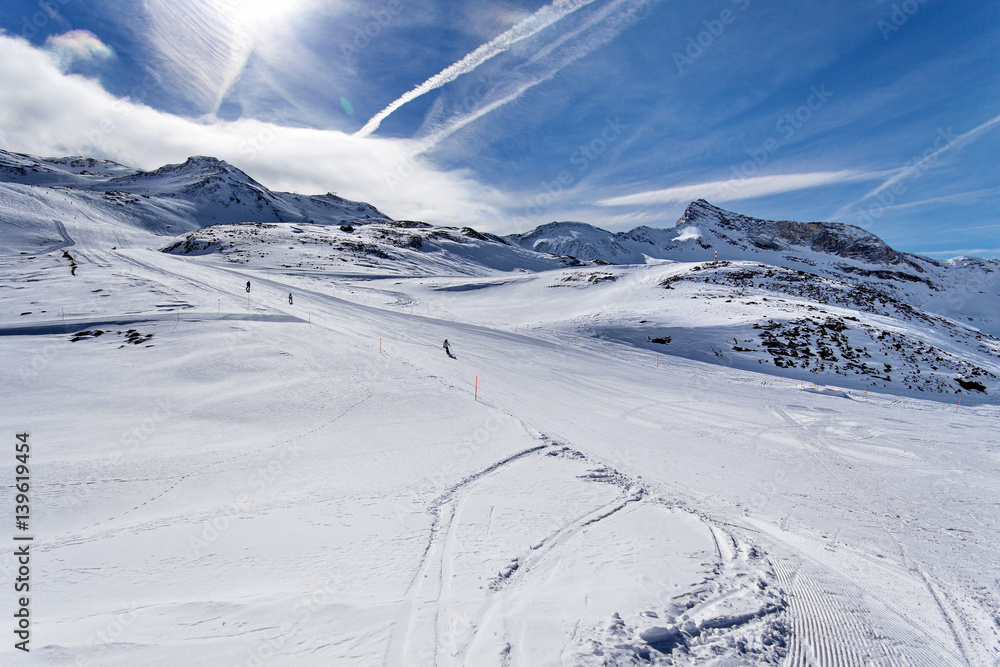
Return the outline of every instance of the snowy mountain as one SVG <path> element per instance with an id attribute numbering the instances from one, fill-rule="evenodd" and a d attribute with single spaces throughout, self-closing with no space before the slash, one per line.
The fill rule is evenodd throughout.
<path id="1" fill-rule="evenodd" d="M 39 158 L 0 150 L 0 202 L 5 228 L 0 250 L 33 252 L 38 246 L 59 244 L 62 235 L 53 220 L 76 222 L 78 241 L 85 237 L 96 243 L 103 241 L 109 246 L 149 245 L 148 233 L 172 236 L 211 224 L 239 222 L 308 222 L 316 224 L 355 224 L 389 218 L 369 204 L 350 201 L 331 194 L 315 196 L 273 192 L 227 162 L 207 157 L 193 157 L 180 164 L 168 165 L 147 173 L 112 162 L 85 158 Z"/>
<path id="2" fill-rule="evenodd" d="M 582 223 L 550 223 L 525 234 L 508 236 L 508 240 L 523 247 L 594 261 L 621 264 L 638 264 L 653 259 L 693 262 L 712 260 L 717 252 L 719 260 L 746 261 L 805 272 L 813 276 L 856 285 L 869 291 L 872 298 L 904 303 L 944 316 L 973 323 L 984 331 L 1000 336 L 1000 260 L 959 258 L 945 263 L 917 255 L 895 251 L 875 235 L 854 226 L 828 222 L 803 222 L 762 220 L 723 210 L 701 200 L 692 203 L 672 229 L 639 227 L 626 232 L 611 233 Z"/>
<path id="3" fill-rule="evenodd" d="M 894 251 L 879 238 L 859 228 L 839 223 L 821 222 L 805 223 L 763 220 L 723 210 L 703 200 L 691 203 L 672 230 L 641 226 L 626 232 L 611 233 L 584 223 L 565 222 L 543 225 L 530 232 L 506 237 L 511 241 L 535 250 L 612 263 L 643 263 L 647 258 L 697 261 L 712 257 L 716 250 L 721 259 L 774 259 L 777 252 L 782 260 L 808 263 L 810 256 L 833 257 L 876 265 L 908 265 L 921 272 L 916 264 L 933 260 Z"/>
<path id="4" fill-rule="evenodd" d="M 6 211 L 4 241 L 10 254 L 62 251 L 75 274 L 79 266 L 68 248 L 144 247 L 204 262 L 266 267 L 313 275 L 425 277 L 464 276 L 496 279 L 500 282 L 448 287 L 513 293 L 540 282 L 508 276 L 547 271 L 549 287 L 589 287 L 623 302 L 607 322 L 588 318 L 584 331 L 593 336 L 683 357 L 777 374 L 807 372 L 814 379 L 857 389 L 879 387 L 886 391 L 943 394 L 966 390 L 993 396 L 999 394 L 1000 262 L 964 257 L 945 263 L 896 251 L 865 230 L 840 224 L 761 220 L 722 210 L 703 201 L 693 202 L 673 229 L 639 228 L 616 234 L 580 223 L 550 223 L 527 234 L 505 237 L 421 222 L 389 220 L 374 207 L 328 195 L 312 197 L 270 191 L 245 173 L 216 158 L 196 157 L 148 172 L 87 158 L 40 159 L 5 152 L 6 177 L 17 182 L 0 184 L 0 206 Z M 529 317 L 559 330 L 582 333 L 571 320 L 538 312 Z M 607 316 L 609 303 L 602 300 L 588 307 Z M 545 303 L 532 289 L 520 298 Z M 581 306 L 590 300 L 580 293 L 576 298 Z"/>

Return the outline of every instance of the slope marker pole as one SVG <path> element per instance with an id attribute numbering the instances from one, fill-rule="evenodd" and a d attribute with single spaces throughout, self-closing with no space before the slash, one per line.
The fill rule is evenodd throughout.
<path id="1" fill-rule="evenodd" d="M 960 394 L 958 399 L 958 403 L 956 407 L 956 414 L 959 410 L 959 408 L 961 404 L 961 394 Z"/>
<path id="2" fill-rule="evenodd" d="M 380 336 L 379 341 L 379 349 L 380 355 L 382 352 L 382 339 Z"/>
<path id="3" fill-rule="evenodd" d="M 474 399 L 477 403 L 478 401 L 478 375 L 476 375 L 475 378 L 475 388 Z"/>

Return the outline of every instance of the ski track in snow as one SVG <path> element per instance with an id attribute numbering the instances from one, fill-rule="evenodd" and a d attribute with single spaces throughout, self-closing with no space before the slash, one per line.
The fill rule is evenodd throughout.
<path id="1" fill-rule="evenodd" d="M 432 501 L 426 510 L 433 515 L 428 542 L 406 593 L 403 615 L 394 629 L 387 651 L 386 664 L 427 664 L 426 659 L 432 659 L 436 665 L 436 659 L 440 622 L 442 589 L 447 586 L 446 563 L 449 557 L 449 543 L 453 540 L 452 523 L 462 496 L 474 483 L 514 462 L 537 453 L 547 448 L 547 443 L 519 452 L 467 477 L 447 490 Z M 432 649 L 419 657 L 423 660 L 414 660 L 412 644 L 421 639 L 426 643 L 430 639 Z"/>

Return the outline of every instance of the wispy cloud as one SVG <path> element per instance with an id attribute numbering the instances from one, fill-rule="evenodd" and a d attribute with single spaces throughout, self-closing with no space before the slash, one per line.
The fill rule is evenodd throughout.
<path id="1" fill-rule="evenodd" d="M 913 161 L 895 172 L 892 176 L 857 200 L 843 207 L 836 212 L 833 217 L 837 218 L 847 214 L 857 205 L 877 196 L 885 191 L 902 182 L 918 177 L 931 168 L 940 156 L 950 151 L 968 144 L 990 129 L 1000 124 L 1000 115 L 998 115 L 957 137 L 949 137 L 950 127 L 948 132 L 940 131 L 936 144 L 930 148 L 921 159 Z M 943 144 L 938 147 L 937 143 Z"/>
<path id="2" fill-rule="evenodd" d="M 515 100 L 529 90 L 549 80 L 564 68 L 609 42 L 638 20 L 641 10 L 656 0 L 612 0 L 577 27 L 562 34 L 536 51 L 527 61 L 513 68 L 507 80 L 496 84 L 492 90 L 486 92 L 478 105 L 435 124 L 434 128 L 422 141 L 422 150 L 427 150 L 479 119 Z"/>
<path id="3" fill-rule="evenodd" d="M 684 203 L 701 198 L 717 202 L 723 202 L 754 198 L 840 183 L 870 180 L 882 177 L 885 173 L 878 173 L 847 171 L 833 171 L 793 174 L 786 174 L 715 181 L 642 192 L 599 200 L 596 205 L 609 207 L 618 206 L 655 205 L 675 203 Z"/>
<path id="4" fill-rule="evenodd" d="M 259 40 L 283 17 L 304 11 L 312 0 L 237 0 L 229 2 L 204 2 L 200 0 L 149 0 L 144 4 L 146 22 L 133 24 L 152 49 L 153 73 L 163 86 L 186 99 L 203 112 L 212 113 L 216 111 L 227 93 L 242 73 Z"/>
<path id="5" fill-rule="evenodd" d="M 484 63 L 507 51 L 516 44 L 537 34 L 543 30 L 596 0 L 556 0 L 515 25 L 489 42 L 482 45 L 458 61 L 409 91 L 395 100 L 375 115 L 355 134 L 360 137 L 368 136 L 377 130 L 382 121 L 405 104 L 462 76 L 473 71 Z"/>
<path id="6" fill-rule="evenodd" d="M 90 31 L 77 29 L 60 34 L 48 37 L 45 43 L 45 48 L 54 58 L 64 72 L 77 64 L 93 64 L 107 61 L 115 58 L 115 51 Z"/>
<path id="7" fill-rule="evenodd" d="M 988 197 L 1000 194 L 1000 188 L 986 188 L 973 191 L 965 192 L 919 200 L 900 204 L 896 204 L 883 207 L 884 211 L 916 209 L 939 204 L 970 203 L 980 201 Z M 948 234 L 952 231 L 962 231 L 959 229 L 949 229 Z M 978 227 L 980 229 L 989 227 Z"/>
<path id="8" fill-rule="evenodd" d="M 496 190 L 475 180 L 468 172 L 438 169 L 427 161 L 413 159 L 415 144 L 409 140 L 373 137 L 359 138 L 339 131 L 286 127 L 249 119 L 226 122 L 204 118 L 197 122 L 110 95 L 97 81 L 62 73 L 45 51 L 32 47 L 25 39 L 0 36 L 0 144 L 3 148 L 39 155 L 88 155 L 112 159 L 132 166 L 149 169 L 186 159 L 190 155 L 212 155 L 229 161 L 271 188 L 310 194 L 334 191 L 348 198 L 370 201 L 390 216 L 451 224 L 494 225 L 501 217 L 502 196 Z M 407 166 L 401 175 L 399 165 Z"/>

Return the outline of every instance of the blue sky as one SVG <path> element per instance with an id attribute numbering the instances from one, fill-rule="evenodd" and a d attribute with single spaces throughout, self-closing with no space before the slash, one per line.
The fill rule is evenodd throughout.
<path id="1" fill-rule="evenodd" d="M 271 187 L 307 192 L 332 191 L 371 202 L 394 217 L 475 226 L 497 232 L 524 231 L 553 220 L 580 220 L 611 229 L 673 225 L 689 200 L 702 197 L 725 208 L 765 218 L 841 221 L 865 227 L 900 249 L 943 257 L 965 254 L 1000 257 L 1000 10 L 994 2 L 795 0 L 667 0 L 443 1 L 435 0 L 308 0 L 124 1 L 9 0 L 0 7 L 0 142 L 5 148 L 50 155 L 86 152 L 147 169 L 197 153 L 224 157 Z"/>

